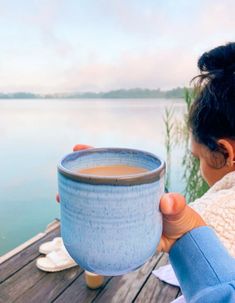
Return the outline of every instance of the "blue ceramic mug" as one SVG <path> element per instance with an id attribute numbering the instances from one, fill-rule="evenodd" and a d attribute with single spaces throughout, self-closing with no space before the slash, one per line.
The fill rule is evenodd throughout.
<path id="1" fill-rule="evenodd" d="M 61 212 L 61 233 L 66 248 L 73 259 L 84 269 L 101 275 L 121 275 L 136 269 L 145 263 L 156 251 L 162 232 L 162 218 L 159 208 L 160 198 L 164 191 L 164 185 L 165 163 L 156 156 L 148 152 L 133 149 L 121 148 L 94 148 L 72 153 L 64 157 L 58 167 L 58 178 Z M 82 169 L 109 165 L 124 165 L 142 167 L 149 171 L 140 174 L 104 177 L 77 173 Z"/>

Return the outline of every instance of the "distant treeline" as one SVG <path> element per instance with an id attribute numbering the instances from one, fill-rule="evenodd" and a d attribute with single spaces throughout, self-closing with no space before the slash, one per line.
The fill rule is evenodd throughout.
<path id="1" fill-rule="evenodd" d="M 5 93 L 0 93 L 0 99 L 59 99 L 74 99 L 81 98 L 86 99 L 84 98 L 95 99 L 104 98 L 108 99 L 109 98 L 116 98 L 120 99 L 129 98 L 184 98 L 185 88 L 178 87 L 173 89 L 165 91 L 158 89 L 143 89 L 139 88 L 131 89 L 122 89 L 96 93 L 92 92 L 76 93 L 44 94 L 46 95 L 36 94 L 27 92 Z"/>

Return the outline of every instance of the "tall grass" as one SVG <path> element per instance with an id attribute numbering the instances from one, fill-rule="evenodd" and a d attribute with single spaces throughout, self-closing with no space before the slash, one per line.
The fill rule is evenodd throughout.
<path id="1" fill-rule="evenodd" d="M 189 203 L 193 201 L 204 194 L 208 190 L 208 186 L 201 176 L 200 171 L 200 164 L 198 160 L 191 154 L 189 145 L 190 143 L 190 133 L 187 124 L 190 107 L 195 97 L 195 92 L 190 90 L 185 89 L 184 101 L 186 105 L 186 113 L 181 121 L 177 121 L 174 116 L 174 108 L 166 108 L 164 118 L 165 130 L 165 134 L 166 138 L 165 143 L 167 157 L 166 161 L 167 165 L 166 186 L 169 190 L 170 186 L 170 173 L 171 165 L 172 145 L 180 145 L 184 152 L 183 158 L 181 159 L 182 169 L 182 176 L 185 186 L 183 193 Z"/>
<path id="2" fill-rule="evenodd" d="M 172 141 L 174 124 L 173 120 L 174 112 L 173 107 L 169 107 L 171 108 L 165 108 L 165 115 L 163 119 L 164 120 L 165 130 L 165 138 L 166 158 L 166 179 L 165 186 L 167 189 L 167 191 L 170 187 L 170 183 L 171 163 L 171 154 L 172 146 L 173 142 Z"/>
<path id="3" fill-rule="evenodd" d="M 185 129 L 187 129 L 185 137 L 185 149 L 184 156 L 182 162 L 184 169 L 183 180 L 184 178 L 186 186 L 184 193 L 187 199 L 187 201 L 191 202 L 200 197 L 208 190 L 208 186 L 202 177 L 200 173 L 200 164 L 199 160 L 192 156 L 189 145 L 190 136 L 189 135 L 190 133 L 187 124 L 189 113 L 189 111 L 195 97 L 195 91 L 190 92 L 188 89 L 185 89 L 185 95 L 184 99 L 187 107 L 186 113 L 184 117 L 184 125 Z"/>

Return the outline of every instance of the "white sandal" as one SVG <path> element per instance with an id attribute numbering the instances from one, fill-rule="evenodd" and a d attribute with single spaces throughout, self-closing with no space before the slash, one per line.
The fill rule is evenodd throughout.
<path id="1" fill-rule="evenodd" d="M 44 257 L 41 257 L 37 259 L 36 264 L 38 268 L 44 271 L 49 272 L 56 272 L 60 271 L 77 266 L 77 264 L 70 256 L 66 250 L 62 248 L 61 250 L 53 251 L 48 254 Z"/>
<path id="2" fill-rule="evenodd" d="M 61 237 L 56 237 L 51 241 L 47 242 L 40 245 L 39 250 L 40 253 L 43 254 L 48 254 L 53 251 L 57 251 L 61 249 L 63 245 L 63 241 Z"/>

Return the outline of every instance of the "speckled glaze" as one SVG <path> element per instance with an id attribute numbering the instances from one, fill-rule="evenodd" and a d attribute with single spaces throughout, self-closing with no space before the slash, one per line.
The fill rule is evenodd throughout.
<path id="1" fill-rule="evenodd" d="M 164 189 L 164 183 L 165 163 L 153 154 L 131 149 L 109 148 L 95 148 L 70 154 L 65 157 L 58 166 L 58 179 L 61 210 L 61 231 L 64 244 L 72 257 L 83 269 L 103 275 L 120 275 L 136 269 L 142 265 L 155 253 L 162 231 L 162 219 L 159 209 L 159 201 Z M 77 175 L 74 172 L 80 169 L 103 165 L 114 165 L 117 164 L 144 167 L 150 171 L 136 175 L 117 177 L 100 177 Z"/>

